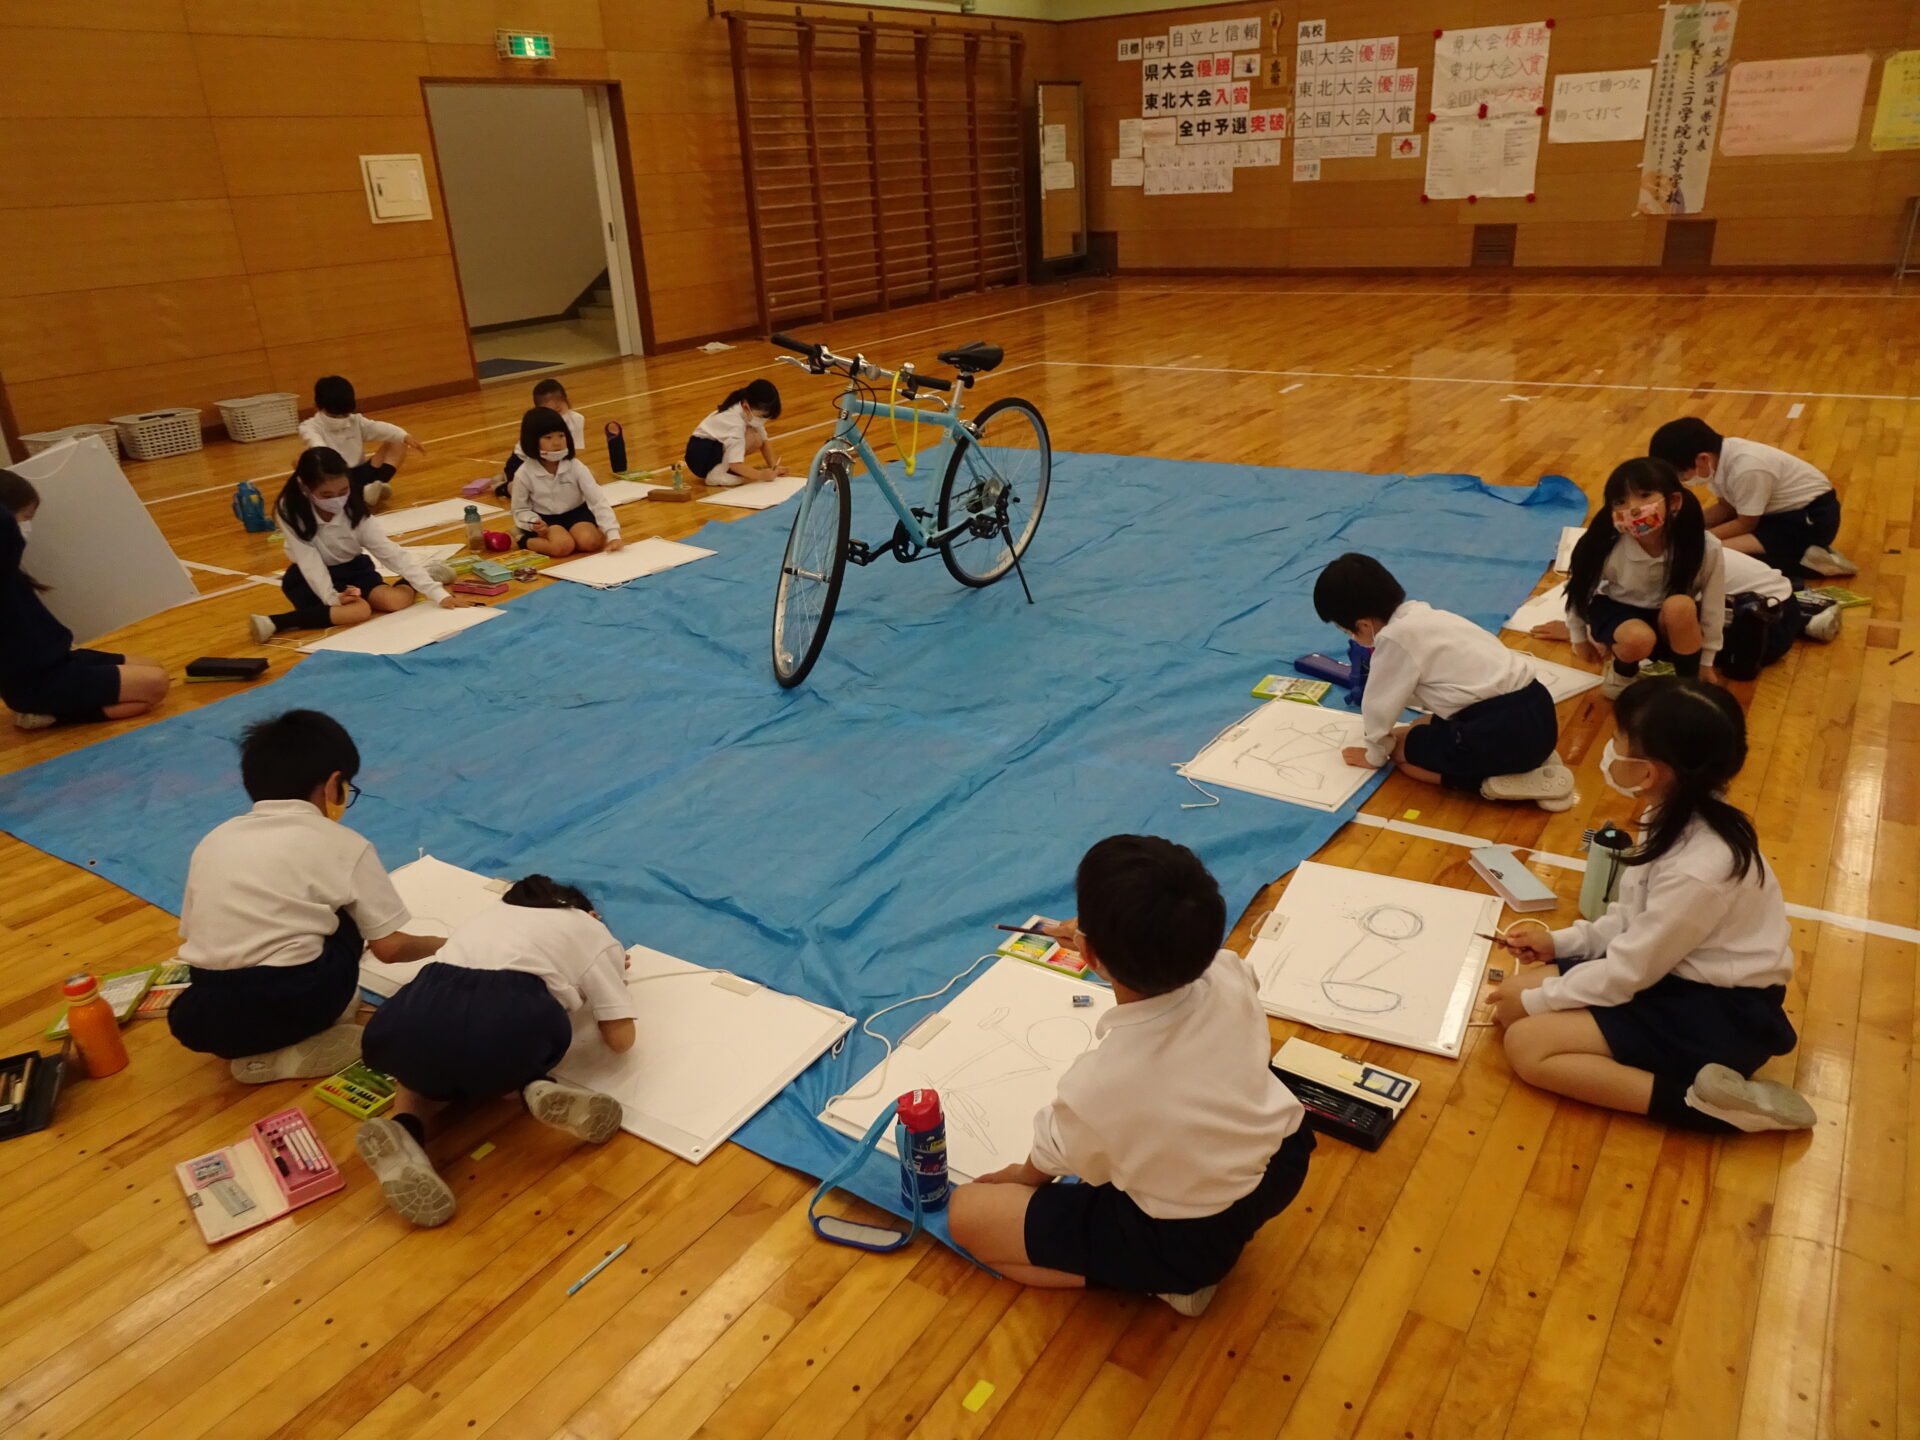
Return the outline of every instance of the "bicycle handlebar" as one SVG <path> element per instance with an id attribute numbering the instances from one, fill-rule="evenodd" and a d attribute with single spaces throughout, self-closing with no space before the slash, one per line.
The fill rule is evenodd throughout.
<path id="1" fill-rule="evenodd" d="M 845 369 L 848 375 L 891 380 L 895 374 L 857 358 L 851 359 L 834 355 L 822 344 L 804 342 L 783 333 L 770 335 L 770 342 L 807 357 L 810 367 L 822 372 L 836 367 Z M 953 381 L 910 371 L 904 377 L 912 386 L 940 391 L 951 391 Z"/>

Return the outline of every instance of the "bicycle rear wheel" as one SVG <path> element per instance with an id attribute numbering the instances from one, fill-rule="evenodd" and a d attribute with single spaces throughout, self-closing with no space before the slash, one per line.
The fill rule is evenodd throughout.
<path id="1" fill-rule="evenodd" d="M 955 579 L 967 587 L 985 587 L 1003 577 L 1026 550 L 1040 522 L 1050 487 L 1051 447 L 1046 425 L 1035 407 L 1022 399 L 1007 397 L 990 403 L 970 425 L 977 443 L 954 448 L 939 497 L 937 526 L 941 531 L 966 519 L 974 523 L 941 546 L 942 559 Z"/>
<path id="2" fill-rule="evenodd" d="M 834 615 L 846 565 L 851 515 L 851 466 L 846 454 L 836 451 L 824 455 L 798 498 L 798 509 L 783 558 L 773 614 L 772 658 L 775 675 L 782 687 L 791 688 L 805 679 L 819 656 Z"/>

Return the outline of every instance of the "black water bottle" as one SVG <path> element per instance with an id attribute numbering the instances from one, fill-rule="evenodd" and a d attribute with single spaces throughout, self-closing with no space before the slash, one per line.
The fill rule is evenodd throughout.
<path id="1" fill-rule="evenodd" d="M 618 422 L 608 422 L 604 429 L 611 473 L 618 475 L 623 474 L 628 470 L 627 456 L 622 427 Z"/>

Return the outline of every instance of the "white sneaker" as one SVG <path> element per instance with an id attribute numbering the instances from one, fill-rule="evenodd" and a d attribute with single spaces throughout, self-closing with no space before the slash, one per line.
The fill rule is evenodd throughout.
<path id="1" fill-rule="evenodd" d="M 1837 638 L 1841 628 L 1843 607 L 1836 605 L 1829 605 L 1807 621 L 1803 631 L 1804 638 L 1820 644 L 1830 644 Z"/>
<path id="2" fill-rule="evenodd" d="M 1618 698 L 1630 684 L 1639 677 L 1637 671 L 1632 675 L 1622 675 L 1609 659 L 1604 664 L 1600 687 L 1601 694 L 1610 701 Z"/>
<path id="3" fill-rule="evenodd" d="M 23 731 L 33 731 L 51 727 L 57 723 L 57 716 L 27 712 L 13 712 L 13 723 L 16 728 Z"/>
<path id="4" fill-rule="evenodd" d="M 444 1224 L 455 1214 L 455 1196 L 443 1178 L 439 1176 L 425 1152 L 409 1131 L 396 1120 L 380 1117 L 362 1123 L 355 1135 L 356 1149 L 379 1181 L 388 1204 L 400 1217 L 419 1227 L 430 1228 Z"/>
<path id="5" fill-rule="evenodd" d="M 384 508 L 392 494 L 392 486 L 386 481 L 375 480 L 367 483 L 363 490 L 363 499 L 369 511 L 378 511 Z"/>
<path id="6" fill-rule="evenodd" d="M 1801 566 L 1824 577 L 1845 577 L 1857 574 L 1857 567 L 1841 553 L 1828 547 L 1810 546 L 1802 554 L 1799 562 Z"/>
<path id="7" fill-rule="evenodd" d="M 254 643 L 263 645 L 270 643 L 278 631 L 271 616 L 256 613 L 249 616 L 248 623 Z"/>
<path id="8" fill-rule="evenodd" d="M 1541 766 L 1530 771 L 1487 778 L 1480 788 L 1481 797 L 1491 800 L 1532 801 L 1545 811 L 1561 811 L 1571 808 L 1576 799 L 1574 774 L 1564 763 L 1556 750 Z"/>
<path id="9" fill-rule="evenodd" d="M 358 1025 L 337 1024 L 317 1035 L 291 1046 L 230 1061 L 230 1072 L 235 1080 L 250 1084 L 265 1084 L 284 1079 L 325 1077 L 333 1075 L 360 1058 L 362 1031 Z"/>
<path id="10" fill-rule="evenodd" d="M 525 1087 L 522 1094 L 530 1112 L 539 1122 L 591 1143 L 603 1143 L 619 1130 L 623 1115 L 619 1102 L 605 1094 L 554 1081 L 538 1080 Z"/>
<path id="11" fill-rule="evenodd" d="M 1155 1297 L 1167 1304 L 1179 1314 L 1191 1318 L 1200 1316 L 1208 1307 L 1218 1287 L 1214 1284 L 1186 1294 L 1166 1293 L 1157 1293 Z"/>
<path id="12" fill-rule="evenodd" d="M 1807 1100 L 1792 1088 L 1779 1082 L 1747 1079 L 1729 1067 L 1713 1064 L 1701 1068 L 1686 1094 L 1686 1103 L 1692 1108 L 1750 1133 L 1777 1130 L 1806 1130 L 1817 1124 L 1817 1115 Z"/>

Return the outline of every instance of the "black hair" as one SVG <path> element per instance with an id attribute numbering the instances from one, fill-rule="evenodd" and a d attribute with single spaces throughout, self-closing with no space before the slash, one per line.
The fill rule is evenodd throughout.
<path id="1" fill-rule="evenodd" d="M 1573 550 L 1566 592 L 1568 608 L 1585 621 L 1606 563 L 1615 545 L 1627 538 L 1613 524 L 1612 510 L 1635 496 L 1656 495 L 1679 501 L 1666 517 L 1666 595 L 1693 595 L 1707 546 L 1704 513 L 1696 496 L 1682 483 L 1674 467 L 1665 460 L 1649 457 L 1626 461 L 1615 468 L 1604 485 L 1602 499 Z"/>
<path id="2" fill-rule="evenodd" d="M 37 507 L 41 500 L 36 488 L 24 477 L 8 469 L 0 468 L 0 506 L 11 512 L 18 524 L 18 516 L 21 511 Z M 43 593 L 50 589 L 22 569 L 19 573 L 32 591 Z"/>
<path id="3" fill-rule="evenodd" d="M 763 378 L 757 378 L 745 386 L 730 392 L 715 409 L 723 412 L 745 402 L 770 419 L 779 419 L 782 407 L 779 392 L 772 382 Z"/>
<path id="4" fill-rule="evenodd" d="M 564 385 L 557 379 L 549 377 L 536 382 L 533 388 L 532 397 L 535 405 L 539 405 L 543 400 L 556 395 L 564 400 L 568 398 Z"/>
<path id="5" fill-rule="evenodd" d="M 595 907 L 588 897 L 578 888 L 558 882 L 543 874 L 532 874 L 518 881 L 503 896 L 504 903 L 527 908 L 572 909 L 591 913 Z"/>
<path id="6" fill-rule="evenodd" d="M 1212 962 L 1226 932 L 1226 909 L 1218 884 L 1192 850 L 1158 837 L 1116 834 L 1098 842 L 1082 858 L 1076 876 L 1078 923 L 1102 964 L 1118 982 L 1144 995 L 1164 994 L 1199 978 Z"/>
<path id="7" fill-rule="evenodd" d="M 1718 457 L 1721 453 L 1723 437 L 1703 420 L 1696 417 L 1685 417 L 1665 423 L 1657 428 L 1648 444 L 1648 456 L 1665 461 L 1681 473 L 1692 470 L 1700 454 L 1707 453 Z"/>
<path id="8" fill-rule="evenodd" d="M 1315 610 L 1320 619 L 1351 633 L 1363 618 L 1384 624 L 1406 599 L 1404 588 L 1381 563 L 1367 555 L 1350 552 L 1340 556 L 1326 566 L 1316 581 L 1314 591 Z"/>
<path id="9" fill-rule="evenodd" d="M 1615 720 L 1637 757 L 1660 762 L 1671 770 L 1675 779 L 1670 793 L 1649 813 L 1649 827 L 1637 846 L 1623 857 L 1627 865 L 1646 865 L 1668 853 L 1696 817 L 1714 831 L 1732 852 L 1731 880 L 1742 881 L 1762 862 L 1756 832 L 1749 816 L 1723 798 L 1723 791 L 1742 768 L 1747 753 L 1746 720 L 1739 704 L 1725 688 L 1693 678 L 1657 677 L 1630 686 L 1615 702 Z"/>
<path id="10" fill-rule="evenodd" d="M 345 728 L 330 716 L 314 710 L 298 709 L 255 722 L 244 729 L 240 743 L 241 777 L 247 793 L 254 800 L 305 800 L 337 771 L 348 782 L 359 772 L 359 751 Z"/>
<path id="11" fill-rule="evenodd" d="M 322 377 L 315 382 L 313 394 L 315 406 L 319 410 L 330 415 L 343 416 L 353 414 L 358 406 L 354 386 L 344 377 L 333 375 Z"/>
<path id="12" fill-rule="evenodd" d="M 540 459 L 540 440 L 548 434 L 560 434 L 567 442 L 567 458 L 574 458 L 576 452 L 571 432 L 562 415 L 546 407 L 536 406 L 526 411 L 521 422 L 519 444 L 520 452 L 531 460 Z"/>
<path id="13" fill-rule="evenodd" d="M 351 475 L 351 469 L 341 455 L 330 447 L 311 447 L 302 453 L 293 472 L 283 486 L 274 508 L 276 520 L 304 541 L 311 541 L 321 521 L 310 497 L 310 490 L 328 479 Z M 345 514 L 350 525 L 356 526 L 369 515 L 361 488 L 350 485 Z"/>

